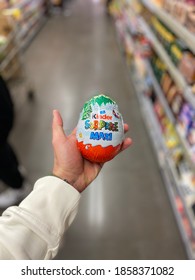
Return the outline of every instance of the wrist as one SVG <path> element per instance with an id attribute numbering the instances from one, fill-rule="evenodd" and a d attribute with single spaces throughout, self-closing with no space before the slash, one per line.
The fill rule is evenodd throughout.
<path id="1" fill-rule="evenodd" d="M 73 187 L 79 192 L 81 192 L 87 187 L 83 187 L 83 185 L 80 181 L 80 184 L 77 176 L 77 180 L 75 180 L 73 175 L 68 173 L 69 172 L 63 172 L 65 171 L 59 168 L 54 166 L 53 170 L 52 175 L 64 181 Z"/>
<path id="2" fill-rule="evenodd" d="M 66 178 L 66 176 L 62 173 L 53 171 L 51 175 L 60 179 L 73 186 L 72 182 Z"/>
<path id="3" fill-rule="evenodd" d="M 52 173 L 51 176 L 53 176 L 62 180 L 71 185 L 67 179 L 64 179 Z"/>

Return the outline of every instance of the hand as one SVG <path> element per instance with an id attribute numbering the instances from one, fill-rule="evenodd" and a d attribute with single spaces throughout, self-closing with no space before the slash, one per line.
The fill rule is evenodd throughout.
<path id="1" fill-rule="evenodd" d="M 80 192 L 81 192 L 96 178 L 100 171 L 104 163 L 93 163 L 83 158 L 77 146 L 76 141 L 76 127 L 70 135 L 65 135 L 63 128 L 63 121 L 60 114 L 56 109 L 53 112 L 53 125 L 52 123 L 53 137 L 52 141 L 54 152 L 54 159 L 53 174 L 58 177 L 68 182 L 75 188 Z M 123 142 L 120 149 L 119 153 L 128 148 L 132 144 L 132 140 L 130 138 L 126 138 Z M 126 133 L 128 130 L 128 125 L 124 124 L 124 129 Z"/>

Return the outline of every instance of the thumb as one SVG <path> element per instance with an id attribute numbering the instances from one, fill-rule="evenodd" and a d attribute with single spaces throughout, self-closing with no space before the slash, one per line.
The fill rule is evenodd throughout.
<path id="1" fill-rule="evenodd" d="M 63 128 L 63 122 L 62 118 L 60 114 L 57 110 L 53 110 L 53 119 L 52 126 L 53 142 L 54 142 L 62 137 L 63 137 L 64 139 L 65 135 Z"/>
<path id="2" fill-rule="evenodd" d="M 56 126 L 54 125 L 63 126 L 63 121 L 61 116 L 58 110 L 53 110 L 53 125 Z"/>

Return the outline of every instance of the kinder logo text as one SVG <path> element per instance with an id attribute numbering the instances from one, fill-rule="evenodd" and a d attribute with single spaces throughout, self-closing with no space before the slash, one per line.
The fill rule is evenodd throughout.
<path id="1" fill-rule="evenodd" d="M 92 119 L 96 119 L 97 121 L 97 119 L 102 120 L 112 120 L 113 117 L 108 115 L 106 115 L 106 111 L 104 110 L 100 111 L 100 114 L 95 113 L 93 114 L 92 115 Z"/>

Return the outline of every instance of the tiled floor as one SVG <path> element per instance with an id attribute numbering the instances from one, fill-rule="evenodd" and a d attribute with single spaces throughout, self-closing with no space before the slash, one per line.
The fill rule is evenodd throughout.
<path id="1" fill-rule="evenodd" d="M 24 97 L 24 93 L 14 97 L 18 108 L 15 126 L 11 139 L 23 164 L 27 167 L 31 181 L 50 173 L 52 168 L 51 123 L 53 107 L 59 109 L 63 116 L 66 132 L 70 132 L 76 125 L 80 111 L 85 101 L 98 92 L 103 92 L 107 93 L 116 100 L 125 120 L 130 126 L 130 134 L 134 142 L 132 148 L 120 155 L 111 162 L 107 163 L 96 181 L 83 193 L 78 216 L 67 233 L 57 259 L 185 259 L 186 255 L 159 170 L 147 132 L 144 126 L 136 98 L 121 55 L 118 47 L 113 23 L 106 15 L 103 6 L 98 1 L 82 0 L 74 0 L 70 6 L 71 15 L 68 17 L 61 15 L 52 16 L 25 53 L 25 70 L 36 91 L 36 97 L 34 103 L 29 103 Z"/>

